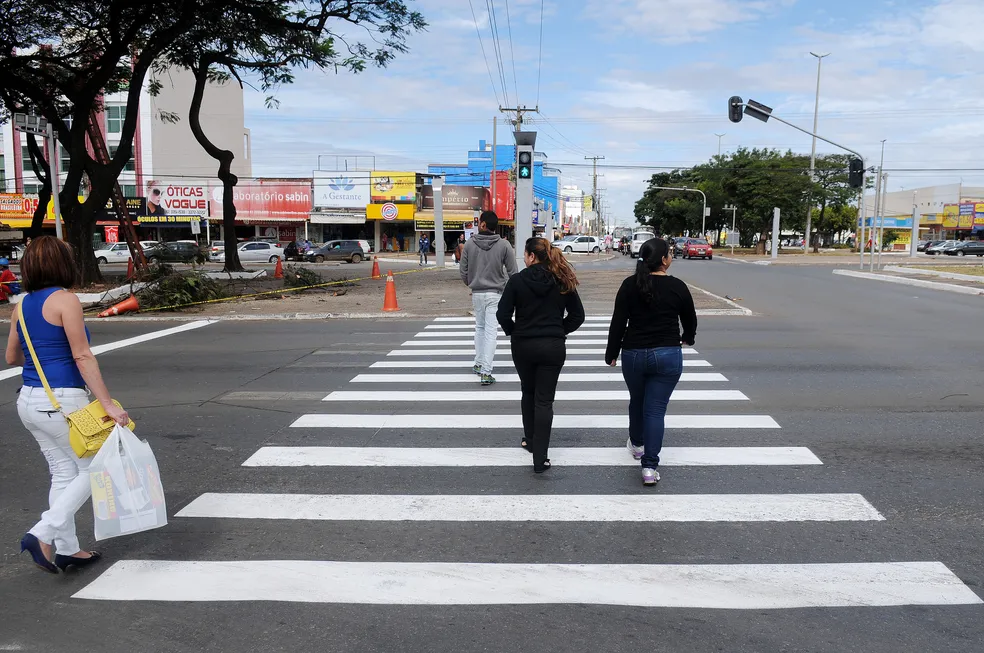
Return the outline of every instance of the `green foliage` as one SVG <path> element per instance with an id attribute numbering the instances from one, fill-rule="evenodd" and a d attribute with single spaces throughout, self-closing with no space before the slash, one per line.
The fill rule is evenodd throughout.
<path id="1" fill-rule="evenodd" d="M 285 287 L 291 288 L 295 288 L 311 286 L 323 283 L 323 279 L 320 274 L 306 267 L 289 265 L 284 268 L 284 281 Z"/>
<path id="2" fill-rule="evenodd" d="M 156 276 L 138 295 L 142 306 L 149 309 L 179 306 L 223 298 L 225 294 L 221 286 L 214 280 L 209 278 L 198 272 L 184 273 L 176 273 L 167 265 L 156 266 L 152 274 Z"/>

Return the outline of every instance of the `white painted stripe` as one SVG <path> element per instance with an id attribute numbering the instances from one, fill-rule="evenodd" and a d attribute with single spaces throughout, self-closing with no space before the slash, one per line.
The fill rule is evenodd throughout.
<path id="1" fill-rule="evenodd" d="M 444 351 L 460 355 L 474 354 L 475 350 L 475 343 L 470 340 L 409 340 L 401 345 L 401 347 L 458 347 L 458 349 L 429 349 L 424 351 Z M 581 347 L 579 345 L 602 345 L 607 344 L 608 340 L 582 340 L 575 342 L 567 340 L 567 355 L 586 354 L 604 354 L 606 350 Z M 508 340 L 497 340 L 495 344 L 496 351 L 507 352 L 511 350 Z M 684 355 L 696 354 L 698 350 L 688 347 L 683 347 Z M 395 351 L 414 351 L 409 349 L 398 350 Z"/>
<path id="2" fill-rule="evenodd" d="M 984 602 L 941 562 L 834 563 L 818 564 L 549 564 L 350 562 L 299 560 L 187 561 L 127 560 L 114 563 L 108 570 L 72 596 L 76 599 L 119 601 L 218 602 L 269 601 L 307 603 L 384 605 L 516 605 L 565 604 L 737 610 L 760 610 L 921 605 L 977 605 Z"/>
<path id="3" fill-rule="evenodd" d="M 433 360 L 408 360 L 380 361 L 368 366 L 372 368 L 396 369 L 403 368 L 428 369 L 471 369 L 473 364 L 473 356 L 465 360 L 456 361 L 446 360 L 437 361 Z M 565 363 L 564 368 L 608 368 L 602 360 L 593 360 L 569 359 Z M 692 367 L 707 368 L 712 366 L 708 361 L 700 360 L 684 359 L 684 367 Z M 513 366 L 510 358 L 495 358 L 495 365 Z M 421 354 L 417 351 L 409 352 L 391 353 L 387 356 L 396 356 L 407 357 Z M 620 359 L 617 363 L 617 367 L 621 366 Z"/>
<path id="4" fill-rule="evenodd" d="M 476 374 L 416 374 L 361 374 L 352 379 L 350 383 L 417 383 L 430 384 L 445 383 L 472 384 L 481 381 Z M 610 382 L 625 383 L 622 374 L 618 372 L 604 372 L 600 373 L 572 374 L 562 373 L 559 378 L 560 383 L 601 383 Z M 723 374 L 715 373 L 682 373 L 680 382 L 726 382 L 727 378 Z M 495 374 L 497 384 L 506 383 L 520 383 L 519 374 Z"/>
<path id="5" fill-rule="evenodd" d="M 474 323 L 475 319 L 474 316 L 468 316 L 466 317 L 439 317 L 435 318 L 434 322 L 439 323 L 446 323 L 450 322 L 461 323 Z M 586 316 L 585 321 L 588 322 L 611 322 L 611 316 L 597 315 Z"/>
<path id="6" fill-rule="evenodd" d="M 323 401 L 328 402 L 466 402 L 521 401 L 521 391 L 476 390 L 472 391 L 425 391 L 361 390 L 359 391 L 335 391 L 327 395 Z M 555 402 L 574 401 L 583 402 L 598 401 L 629 401 L 629 394 L 627 390 L 562 390 L 555 393 Z M 674 390 L 670 397 L 670 401 L 747 401 L 748 397 L 738 390 Z"/>
<path id="7" fill-rule="evenodd" d="M 481 429 L 522 428 L 522 415 L 488 414 L 449 414 L 445 415 L 385 414 L 307 414 L 300 417 L 291 424 L 293 428 L 445 429 Z M 773 418 L 767 415 L 667 415 L 665 419 L 665 429 L 777 429 L 781 428 Z M 553 429 L 599 429 L 622 430 L 629 428 L 627 414 L 605 415 L 580 415 L 563 414 L 554 416 Z"/>
<path id="8" fill-rule="evenodd" d="M 147 333 L 127 339 L 95 346 L 91 348 L 92 354 L 97 355 L 119 349 L 184 332 L 204 327 L 216 322 L 209 320 L 201 320 L 180 325 L 175 327 Z M 0 370 L 0 380 L 21 376 L 22 368 L 17 367 Z"/>
<path id="9" fill-rule="evenodd" d="M 260 449 L 243 463 L 244 467 L 523 467 L 531 465 L 530 453 L 518 447 L 454 448 L 331 447 L 306 446 L 292 447 L 269 446 Z M 807 447 L 664 447 L 660 454 L 660 466 L 757 466 L 822 465 L 821 461 Z M 625 447 L 580 447 L 574 448 L 552 447 L 549 452 L 553 464 L 564 466 L 601 466 L 638 467 L 640 463 L 629 454 Z"/>
<path id="10" fill-rule="evenodd" d="M 469 331 L 431 332 L 422 332 L 415 334 L 414 338 L 439 338 L 474 337 L 476 331 L 473 330 Z M 609 331 L 584 331 L 580 330 L 567 335 L 568 339 L 574 339 L 588 337 L 607 337 Z M 504 337 L 503 331 L 498 332 L 499 337 Z"/>
<path id="11" fill-rule="evenodd" d="M 562 495 L 552 494 L 464 495 L 316 494 L 204 493 L 176 513 L 176 517 L 334 521 L 547 522 L 791 522 L 818 521 L 881 521 L 885 518 L 859 494 L 714 494 Z"/>

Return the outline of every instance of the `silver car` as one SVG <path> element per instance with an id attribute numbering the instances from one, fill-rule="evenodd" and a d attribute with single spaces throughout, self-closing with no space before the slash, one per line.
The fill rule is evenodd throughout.
<path id="1" fill-rule="evenodd" d="M 238 248 L 238 255 L 241 262 L 246 263 L 266 262 L 273 263 L 284 258 L 284 250 L 279 245 L 261 241 L 252 241 L 241 243 Z M 225 262 L 225 251 L 217 253 L 213 256 L 212 260 L 219 262 Z"/>

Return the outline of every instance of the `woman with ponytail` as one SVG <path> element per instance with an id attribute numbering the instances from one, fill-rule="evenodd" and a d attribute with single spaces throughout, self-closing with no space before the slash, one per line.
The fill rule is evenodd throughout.
<path id="1" fill-rule="evenodd" d="M 661 479 L 657 469 L 664 435 L 665 417 L 668 401 L 681 376 L 683 364 L 681 344 L 694 345 L 697 326 L 696 311 L 691 293 L 684 282 L 666 273 L 674 258 L 666 240 L 655 238 L 644 243 L 640 250 L 636 273 L 624 280 L 617 294 L 609 333 L 605 362 L 614 367 L 621 351 L 622 355 L 622 374 L 629 391 L 629 438 L 626 446 L 634 458 L 641 459 L 643 484 L 652 486 Z"/>
<path id="2" fill-rule="evenodd" d="M 521 381 L 524 437 L 520 446 L 532 452 L 534 472 L 541 473 L 551 466 L 547 455 L 553 416 L 553 402 L 559 377 L 566 358 L 566 336 L 581 326 L 585 318 L 583 306 L 576 290 L 578 283 L 574 270 L 560 251 L 543 238 L 531 238 L 526 241 L 525 254 L 526 269 L 512 276 L 506 285 L 498 305 L 497 319 L 506 335 L 510 337 L 513 362 Z"/>

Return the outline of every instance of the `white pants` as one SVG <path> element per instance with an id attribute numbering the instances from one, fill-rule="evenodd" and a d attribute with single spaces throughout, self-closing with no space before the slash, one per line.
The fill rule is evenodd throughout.
<path id="1" fill-rule="evenodd" d="M 91 495 L 90 479 L 87 472 L 91 459 L 76 456 L 70 445 L 68 423 L 62 412 L 56 412 L 43 388 L 22 387 L 17 403 L 18 413 L 24 425 L 34 436 L 48 464 L 51 477 L 51 484 L 49 492 L 49 509 L 42 514 L 41 519 L 29 532 L 45 543 L 54 543 L 57 554 L 70 555 L 78 553 L 80 548 L 75 529 L 74 515 L 85 503 Z M 66 415 L 91 403 L 86 390 L 73 388 L 52 388 Z"/>
<path id="2" fill-rule="evenodd" d="M 501 294 L 493 292 L 472 293 L 475 318 L 475 348 L 476 352 L 474 365 L 481 367 L 482 374 L 492 375 L 498 326 L 496 314 Z"/>

